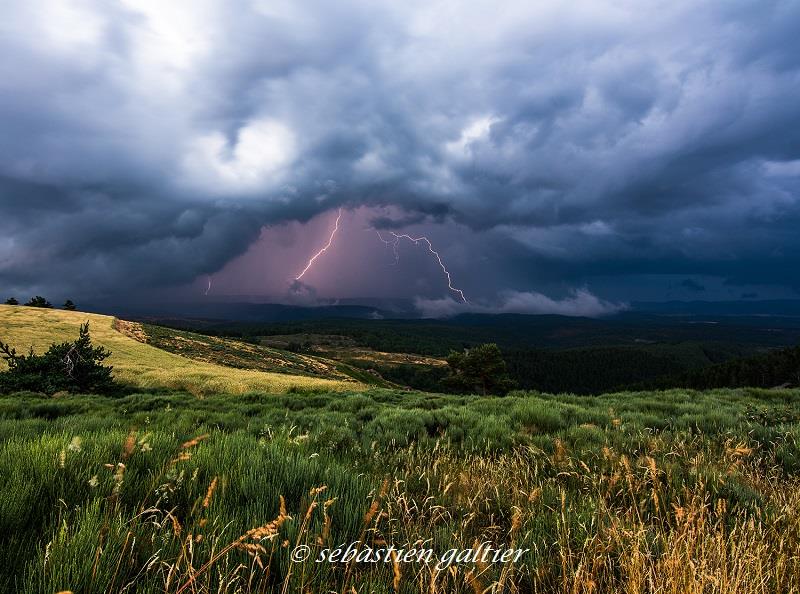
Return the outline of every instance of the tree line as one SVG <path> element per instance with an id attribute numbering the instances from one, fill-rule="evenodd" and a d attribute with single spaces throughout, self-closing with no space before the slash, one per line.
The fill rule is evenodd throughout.
<path id="1" fill-rule="evenodd" d="M 765 354 L 733 360 L 704 368 L 683 373 L 677 376 L 663 378 L 649 383 L 646 387 L 653 389 L 672 387 L 690 388 L 698 390 L 720 388 L 755 387 L 769 388 L 780 387 L 800 387 L 800 346 L 771 351 Z"/>
<path id="2" fill-rule="evenodd" d="M 41 308 L 54 308 L 50 301 L 43 297 L 38 295 L 36 295 L 27 302 L 21 305 L 25 306 Z M 66 310 L 72 311 L 76 311 L 76 304 L 68 298 L 63 305 L 62 308 Z M 14 297 L 9 297 L 5 302 L 6 305 L 11 305 L 13 306 L 20 305 L 19 301 Z"/>
<path id="3" fill-rule="evenodd" d="M 756 356 L 740 357 L 717 363 L 696 359 L 688 360 L 689 348 L 682 354 L 678 349 L 662 354 L 635 347 L 613 347 L 559 350 L 528 349 L 500 350 L 494 345 L 482 345 L 461 351 L 452 351 L 447 358 L 448 367 L 438 367 L 406 364 L 396 365 L 361 362 L 360 366 L 371 366 L 385 379 L 411 388 L 436 392 L 484 392 L 483 377 L 490 376 L 498 381 L 486 383 L 488 393 L 502 393 L 510 387 L 552 393 L 598 394 L 606 392 L 682 388 L 703 390 L 716 388 L 800 386 L 800 347 L 787 348 Z"/>

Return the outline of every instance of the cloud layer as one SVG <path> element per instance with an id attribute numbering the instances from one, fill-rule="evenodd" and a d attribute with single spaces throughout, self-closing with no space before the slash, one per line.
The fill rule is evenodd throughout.
<path id="1" fill-rule="evenodd" d="M 627 304 L 604 301 L 585 289 L 579 289 L 561 300 L 551 298 L 536 292 L 503 291 L 495 302 L 469 303 L 461 303 L 450 298 L 436 299 L 417 298 L 414 304 L 423 317 L 435 318 L 450 317 L 463 313 L 479 313 L 502 314 L 512 313 L 525 314 L 553 314 L 569 316 L 597 317 L 617 313 L 628 308 Z"/>
<path id="2" fill-rule="evenodd" d="M 219 269 L 254 243 L 265 225 L 305 220 L 338 206 L 395 207 L 393 217 L 376 216 L 375 224 L 386 228 L 417 224 L 449 238 L 456 227 L 485 234 L 490 239 L 447 239 L 456 276 L 476 279 L 468 289 L 489 294 L 512 287 L 505 300 L 544 304 L 532 290 L 542 282 L 578 287 L 599 276 L 714 275 L 735 283 L 800 287 L 799 191 L 800 187 L 800 3 L 785 0 L 708 3 L 699 1 L 531 2 L 343 2 L 132 0 L 122 2 L 35 0 L 4 5 L 0 52 L 0 286 L 10 291 L 58 290 L 110 294 L 188 282 Z M 476 253 L 495 250 L 483 270 Z M 575 300 L 592 301 L 580 292 L 549 307 Z"/>

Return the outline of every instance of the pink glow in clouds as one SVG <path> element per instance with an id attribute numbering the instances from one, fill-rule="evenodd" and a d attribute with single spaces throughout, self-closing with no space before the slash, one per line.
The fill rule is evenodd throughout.
<path id="1" fill-rule="evenodd" d="M 337 232 L 338 232 L 343 209 L 340 207 L 336 218 L 333 230 L 332 230 L 326 245 L 310 258 L 306 266 L 295 279 L 296 281 L 300 281 L 302 278 L 314 264 L 317 259 L 331 248 Z"/>
<path id="2" fill-rule="evenodd" d="M 391 209 L 361 207 L 353 210 L 328 211 L 303 224 L 295 222 L 263 229 L 260 236 L 245 253 L 231 261 L 213 276 L 215 294 L 219 296 L 260 296 L 278 301 L 311 301 L 317 298 L 327 299 L 360 297 L 405 298 L 418 296 L 441 297 L 451 293 L 460 301 L 465 299 L 461 290 L 455 287 L 449 275 L 453 272 L 453 258 L 448 262 L 450 269 L 444 266 L 448 253 L 453 247 L 447 237 L 437 239 L 436 228 L 425 228 L 426 237 L 434 243 L 421 250 L 414 244 L 426 241 L 415 229 L 414 236 L 387 232 L 397 241 L 409 237 L 405 248 L 385 245 L 395 242 L 380 242 L 370 221 L 377 216 L 392 218 L 396 213 Z"/>

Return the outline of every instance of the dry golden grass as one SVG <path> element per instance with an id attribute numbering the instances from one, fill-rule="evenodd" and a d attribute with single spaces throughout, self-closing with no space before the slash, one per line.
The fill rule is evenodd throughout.
<path id="1" fill-rule="evenodd" d="M 229 368 L 211 363 L 187 359 L 142 343 L 115 330 L 112 326 L 113 317 L 103 315 L 50 309 L 0 305 L 0 339 L 23 353 L 31 347 L 38 353 L 45 351 L 51 343 L 74 340 L 78 334 L 79 325 L 88 320 L 93 343 L 107 347 L 113 354 L 109 360 L 117 380 L 143 388 L 158 388 L 184 389 L 197 395 L 212 393 L 235 394 L 256 391 L 283 392 L 291 388 L 317 388 L 335 390 L 351 390 L 360 387 L 358 383 L 276 373 Z"/>
<path id="2" fill-rule="evenodd" d="M 396 479 L 385 479 L 370 501 L 359 502 L 365 511 L 359 535 L 352 542 L 360 546 L 381 547 L 392 541 L 404 548 L 431 542 L 433 528 L 448 526 L 449 545 L 461 550 L 477 549 L 482 541 L 511 549 L 518 547 L 535 551 L 520 563 L 471 563 L 437 567 L 437 562 L 400 564 L 394 553 L 389 564 L 359 564 L 349 559 L 321 589 L 319 569 L 313 560 L 323 548 L 338 545 L 329 533 L 340 504 L 324 485 L 311 489 L 299 510 L 289 515 L 282 494 L 277 518 L 247 530 L 232 541 L 224 531 L 225 521 L 213 521 L 210 504 L 220 478 L 213 476 L 202 501 L 180 523 L 171 510 L 149 507 L 130 523 L 143 534 L 153 529 L 160 543 L 172 542 L 172 557 L 158 551 L 137 578 L 161 576 L 164 592 L 252 594 L 256 592 L 329 592 L 338 594 L 409 593 L 441 594 L 536 593 L 588 594 L 611 593 L 638 594 L 796 594 L 800 589 L 800 492 L 795 481 L 746 471 L 753 481 L 766 480 L 765 503 L 772 513 L 759 518 L 728 508 L 727 502 L 703 490 L 671 494 L 676 499 L 669 507 L 658 502 L 665 489 L 663 470 L 648 456 L 632 461 L 609 452 L 609 476 L 597 476 L 580 459 L 557 455 L 539 461 L 562 467 L 563 473 L 545 480 L 531 463 L 532 452 L 521 450 L 494 458 L 474 457 L 468 461 L 443 453 L 423 452 L 407 450 L 408 466 L 395 468 Z M 582 504 L 563 484 L 575 479 L 583 483 L 583 495 L 595 504 L 583 523 L 575 520 L 576 508 Z M 181 454 L 170 462 L 170 467 L 192 459 L 189 450 L 209 436 L 205 435 L 181 445 Z M 313 554 L 302 562 L 285 564 L 287 553 L 299 545 Z M 447 490 L 462 492 L 460 504 L 448 508 L 436 501 Z M 428 492 L 410 493 L 406 486 L 419 473 L 427 479 Z M 507 518 L 494 517 L 495 504 L 506 498 L 513 513 Z M 542 500 L 542 489 L 555 488 L 560 498 L 551 506 Z M 106 516 L 100 534 L 110 531 L 113 517 Z M 295 525 L 291 536 L 281 529 L 286 522 Z M 126 565 L 137 557 L 123 555 Z M 550 528 L 541 532 L 543 518 Z M 128 531 L 122 553 L 131 539 Z M 166 480 L 163 472 L 154 481 Z M 115 474 L 115 486 L 123 481 Z"/>

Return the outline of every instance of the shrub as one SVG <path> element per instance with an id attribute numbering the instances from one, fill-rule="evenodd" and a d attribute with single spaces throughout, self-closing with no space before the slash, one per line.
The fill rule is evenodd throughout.
<path id="1" fill-rule="evenodd" d="M 476 445 L 482 446 L 489 450 L 507 450 L 515 443 L 514 435 L 509 429 L 507 422 L 503 419 L 498 417 L 493 416 L 481 419 L 476 428 L 474 435 L 470 435 Z"/>
<path id="2" fill-rule="evenodd" d="M 596 449 L 605 443 L 606 439 L 605 434 L 601 429 L 594 425 L 586 424 L 587 425 L 573 426 L 566 431 L 565 437 L 572 447 L 579 449 Z"/>
<path id="3" fill-rule="evenodd" d="M 10 367 L 8 371 L 0 374 L 0 394 L 28 390 L 52 394 L 58 392 L 109 393 L 117 390 L 117 386 L 112 379 L 112 366 L 105 366 L 101 363 L 112 354 L 104 348 L 92 346 L 88 322 L 81 325 L 78 339 L 72 343 L 52 344 L 45 354 L 39 355 L 34 354 L 32 348 L 28 355 L 18 355 L 14 349 L 0 341 L 0 351 Z"/>
<path id="4" fill-rule="evenodd" d="M 52 304 L 48 300 L 41 296 L 37 295 L 29 300 L 24 306 L 43 308 L 52 308 Z"/>
<path id="5" fill-rule="evenodd" d="M 319 447 L 332 452 L 342 452 L 350 450 L 356 446 L 356 441 L 354 431 L 345 424 L 339 424 L 325 423 L 316 428 L 315 436 L 313 441 Z"/>
<path id="6" fill-rule="evenodd" d="M 18 305 L 19 303 L 17 299 L 13 297 L 9 297 L 5 302 L 6 305 Z"/>
<path id="7" fill-rule="evenodd" d="M 512 410 L 511 415 L 512 420 L 520 425 L 529 429 L 534 429 L 538 432 L 545 433 L 553 433 L 566 426 L 566 422 L 562 417 L 559 409 L 552 404 L 541 400 L 533 398 L 519 401 Z"/>
<path id="8" fill-rule="evenodd" d="M 370 441 L 374 441 L 383 446 L 395 445 L 403 446 L 423 438 L 428 434 L 422 416 L 422 411 L 416 410 L 402 410 L 388 409 L 382 411 L 371 421 L 365 426 L 364 435 Z"/>

